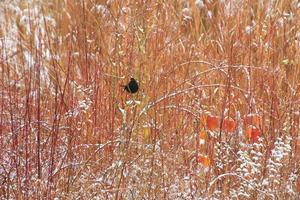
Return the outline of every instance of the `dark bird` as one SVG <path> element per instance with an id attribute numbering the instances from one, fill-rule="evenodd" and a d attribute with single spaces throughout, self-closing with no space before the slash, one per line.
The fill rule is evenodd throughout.
<path id="1" fill-rule="evenodd" d="M 132 93 L 132 94 L 137 92 L 139 88 L 137 81 L 133 78 L 131 78 L 129 83 L 126 85 L 124 85 L 124 90 L 125 90 L 130 93 Z"/>

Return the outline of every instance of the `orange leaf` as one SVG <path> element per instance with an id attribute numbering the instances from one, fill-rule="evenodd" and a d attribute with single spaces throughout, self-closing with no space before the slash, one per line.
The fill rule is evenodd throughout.
<path id="1" fill-rule="evenodd" d="M 245 131 L 246 136 L 252 140 L 253 142 L 257 142 L 258 140 L 258 138 L 261 134 L 260 130 L 258 128 L 251 126 L 252 127 L 247 127 Z"/>
<path id="2" fill-rule="evenodd" d="M 207 138 L 207 134 L 203 129 L 199 134 L 200 144 L 205 144 Z"/>
<path id="3" fill-rule="evenodd" d="M 226 132 L 232 132 L 236 129 L 236 125 L 235 121 L 231 118 L 228 118 L 224 119 L 223 123 L 223 127 Z"/>
<path id="4" fill-rule="evenodd" d="M 257 127 L 260 127 L 262 123 L 262 120 L 260 116 L 256 114 L 249 114 L 245 116 L 244 119 L 244 123 L 246 126 L 249 125 L 253 125 Z"/>
<path id="5" fill-rule="evenodd" d="M 215 130 L 218 126 L 218 118 L 215 116 L 207 116 L 207 128 L 210 130 Z"/>
<path id="6" fill-rule="evenodd" d="M 200 139 L 205 140 L 206 140 L 207 136 L 207 134 L 203 129 L 199 134 Z"/>
<path id="7" fill-rule="evenodd" d="M 210 165 L 210 159 L 206 156 L 200 155 L 198 159 L 199 164 L 200 163 L 205 167 L 209 167 Z"/>

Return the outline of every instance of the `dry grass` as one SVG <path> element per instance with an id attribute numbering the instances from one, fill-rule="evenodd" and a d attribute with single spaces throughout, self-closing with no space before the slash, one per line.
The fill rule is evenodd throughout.
<path id="1" fill-rule="evenodd" d="M 1 5 L 0 51 L 0 199 L 214 199 L 299 199 L 300 185 L 299 166 L 300 67 L 299 2 L 290 0 L 266 1 L 215 0 L 205 1 L 202 6 L 200 1 L 147 1 L 124 1 L 76 0 L 53 1 L 35 1 Z M 255 142 L 246 136 L 247 124 L 242 120 L 248 113 L 259 117 L 258 122 L 248 122 L 258 128 L 261 138 Z M 137 95 L 126 94 L 120 86 L 126 83 L 132 75 L 138 80 L 141 88 Z M 231 117 L 234 121 L 234 130 L 227 133 L 224 119 Z M 210 127 L 209 117 L 215 117 L 219 122 L 216 127 Z"/>

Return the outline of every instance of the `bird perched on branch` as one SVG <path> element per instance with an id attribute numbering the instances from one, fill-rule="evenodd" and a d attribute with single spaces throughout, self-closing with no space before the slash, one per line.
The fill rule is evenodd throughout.
<path id="1" fill-rule="evenodd" d="M 126 91 L 132 94 L 137 92 L 139 88 L 137 81 L 133 78 L 131 78 L 129 83 L 128 84 L 123 86 Z"/>

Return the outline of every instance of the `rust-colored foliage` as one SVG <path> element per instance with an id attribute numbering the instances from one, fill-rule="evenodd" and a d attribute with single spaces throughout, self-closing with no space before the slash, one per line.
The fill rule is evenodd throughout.
<path id="1" fill-rule="evenodd" d="M 252 125 L 258 127 L 260 127 L 262 123 L 262 120 L 260 116 L 256 114 L 249 114 L 245 116 L 244 117 L 244 122 L 245 126 Z"/>
<path id="2" fill-rule="evenodd" d="M 245 135 L 250 139 L 252 140 L 250 141 L 257 142 L 259 137 L 261 134 L 260 130 L 257 128 L 253 126 L 248 126 L 250 127 L 247 127 L 245 131 Z"/>
<path id="3" fill-rule="evenodd" d="M 299 199 L 300 189 L 300 177 L 296 181 L 295 174 L 299 167 L 293 163 L 300 163 L 298 134 L 300 130 L 299 110 L 300 88 L 300 58 L 299 37 L 300 15 L 299 2 L 278 0 L 274 3 L 255 1 L 246 4 L 241 1 L 131 1 L 80 1 L 76 0 L 60 1 L 0 1 L 1 28 L 0 33 L 0 145 L 0 199 L 36 199 L 42 197 L 49 199 L 174 199 L 179 198 L 194 199 L 216 198 L 221 199 L 254 199 L 258 198 Z M 127 93 L 122 85 L 128 83 L 133 76 L 140 86 L 138 92 L 133 95 Z M 281 167 L 289 158 L 294 154 L 292 164 Z M 261 136 L 266 140 L 261 144 L 256 144 Z M 258 187 L 249 184 L 253 179 Z M 274 143 L 279 138 L 282 142 Z"/>
<path id="4" fill-rule="evenodd" d="M 203 129 L 199 134 L 199 138 L 203 140 L 206 140 L 207 136 L 207 134 Z"/>
<path id="5" fill-rule="evenodd" d="M 223 128 L 226 132 L 230 133 L 228 132 L 234 132 L 236 128 L 236 124 L 234 120 L 231 118 L 227 118 L 225 119 L 224 119 L 223 124 Z"/>
<path id="6" fill-rule="evenodd" d="M 212 131 L 217 129 L 219 124 L 219 119 L 215 116 L 207 116 L 207 126 L 208 130 L 211 130 Z"/>
<path id="7" fill-rule="evenodd" d="M 198 158 L 198 162 L 204 166 L 205 167 L 209 167 L 211 163 L 210 158 L 209 160 L 208 156 L 200 155 Z"/>

